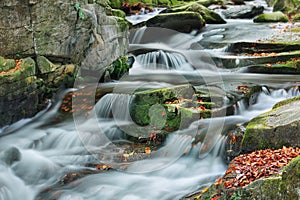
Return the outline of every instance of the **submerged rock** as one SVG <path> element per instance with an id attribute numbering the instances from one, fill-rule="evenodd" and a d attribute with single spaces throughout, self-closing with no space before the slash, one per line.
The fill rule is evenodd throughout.
<path id="1" fill-rule="evenodd" d="M 237 6 L 229 8 L 221 13 L 227 18 L 230 19 L 235 19 L 239 18 L 243 19 L 247 18 L 249 19 L 254 17 L 258 15 L 263 13 L 264 8 L 263 6 L 245 5 L 243 6 Z"/>
<path id="2" fill-rule="evenodd" d="M 205 25 L 205 22 L 201 15 L 195 12 L 193 12 L 183 11 L 185 12 L 169 13 L 160 14 L 151 19 L 147 21 L 146 25 L 149 27 L 158 27 L 170 29 L 181 32 L 185 33 L 189 33 L 193 30 L 198 30 L 202 29 Z"/>
<path id="3" fill-rule="evenodd" d="M 241 148 L 242 152 L 249 152 L 260 149 L 275 148 L 280 148 L 283 146 L 287 146 L 300 147 L 300 113 L 300 97 L 295 97 L 278 103 L 274 106 L 272 110 L 256 117 L 249 122 L 246 128 L 245 134 L 242 143 Z"/>
<path id="4" fill-rule="evenodd" d="M 266 22 L 266 23 L 271 22 L 288 22 L 288 19 L 286 15 L 279 11 L 271 13 L 265 13 L 260 15 L 253 20 L 253 21 L 257 23 Z"/>

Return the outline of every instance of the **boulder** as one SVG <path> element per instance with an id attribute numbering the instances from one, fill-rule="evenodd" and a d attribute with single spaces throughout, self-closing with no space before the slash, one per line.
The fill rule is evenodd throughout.
<path id="1" fill-rule="evenodd" d="M 300 145 L 300 106 L 300 97 L 296 97 L 286 100 L 285 100 L 276 104 L 271 111 L 262 114 L 256 117 L 249 122 L 246 129 L 242 143 L 241 148 L 242 152 L 249 152 L 260 149 L 275 148 L 280 148 L 283 146 L 288 146 L 299 147 Z"/>
<path id="2" fill-rule="evenodd" d="M 231 7 L 226 10 L 225 9 L 222 13 L 226 18 L 231 19 L 235 19 L 239 18 L 244 19 L 248 18 L 249 19 L 254 17 L 258 15 L 263 13 L 264 7 L 262 6 L 246 5 L 242 5 L 244 6 L 237 6 Z"/>
<path id="3" fill-rule="evenodd" d="M 222 24 L 227 22 L 220 16 L 220 15 L 213 11 L 209 9 L 197 2 L 195 2 L 186 5 L 174 8 L 168 11 L 171 12 L 176 12 L 189 11 L 198 13 L 202 16 L 206 23 L 211 24 Z"/>
<path id="4" fill-rule="evenodd" d="M 278 22 L 288 22 L 288 19 L 286 15 L 279 11 L 271 13 L 265 13 L 260 15 L 256 17 L 253 21 L 257 23 L 261 23 Z"/>
<path id="5" fill-rule="evenodd" d="M 30 1 L 29 3 L 22 3 L 17 0 L 0 2 L 0 10 L 3 14 L 0 18 L 0 45 L 7 48 L 0 48 L 0 55 L 7 57 L 13 57 L 17 55 L 24 57 L 29 55 L 34 56 L 40 55 L 45 56 L 56 62 L 79 64 L 86 69 L 98 70 L 109 65 L 127 51 L 128 39 L 128 29 L 129 27 L 124 18 L 113 16 L 107 16 L 105 7 L 103 5 L 82 3 L 78 4 L 63 1 L 53 0 Z"/>
<path id="6" fill-rule="evenodd" d="M 193 30 L 199 30 L 205 26 L 204 20 L 200 14 L 193 12 L 183 11 L 185 12 L 169 13 L 160 14 L 154 17 L 147 21 L 146 25 L 149 27 L 157 27 L 170 29 L 181 32 L 185 33 L 189 33 Z"/>
<path id="7" fill-rule="evenodd" d="M 300 1 L 296 0 L 277 0 L 274 2 L 273 11 L 282 11 L 283 13 L 290 14 L 295 14 L 300 12 Z"/>
<path id="8" fill-rule="evenodd" d="M 206 7 L 210 7 L 208 6 L 215 4 L 219 4 L 223 1 L 217 0 L 198 0 L 196 1 L 195 2 L 195 3 L 200 4 Z"/>
<path id="9" fill-rule="evenodd" d="M 268 63 L 266 64 L 258 65 L 248 66 L 246 72 L 251 73 L 258 73 L 277 74 L 300 74 L 300 60 L 296 59 L 291 59 L 290 61 L 273 64 Z"/>

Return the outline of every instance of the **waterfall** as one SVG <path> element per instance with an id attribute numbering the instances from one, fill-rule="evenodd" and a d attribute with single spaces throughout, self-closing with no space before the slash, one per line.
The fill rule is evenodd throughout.
<path id="1" fill-rule="evenodd" d="M 131 100 L 131 95 L 127 94 L 107 94 L 99 100 L 95 106 L 94 110 L 96 114 L 99 118 L 113 118 L 118 120 L 131 121 L 131 119 L 129 109 L 130 104 Z"/>
<path id="2" fill-rule="evenodd" d="M 235 106 L 235 115 L 239 115 L 246 116 L 249 121 L 252 117 L 253 118 L 263 112 L 265 112 L 271 109 L 276 103 L 285 99 L 295 97 L 300 95 L 300 92 L 298 87 L 292 87 L 289 89 L 270 89 L 264 86 L 263 86 L 261 91 L 257 96 L 255 100 L 255 103 L 248 105 L 246 104 L 248 104 L 244 99 L 237 102 Z"/>
<path id="3" fill-rule="evenodd" d="M 166 52 L 165 52 L 161 50 L 157 51 L 151 52 L 144 54 L 138 55 L 136 58 L 136 62 L 144 68 L 149 69 L 155 69 L 176 70 L 192 70 L 193 68 L 186 60 L 184 56 L 178 53 Z"/>

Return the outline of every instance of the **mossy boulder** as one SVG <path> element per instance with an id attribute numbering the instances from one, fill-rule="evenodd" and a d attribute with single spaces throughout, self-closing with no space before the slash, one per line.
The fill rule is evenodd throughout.
<path id="1" fill-rule="evenodd" d="M 110 0 L 109 3 L 109 5 L 113 8 L 117 8 L 117 9 L 121 7 L 122 6 L 124 2 L 126 2 L 132 5 L 136 3 L 143 3 L 144 5 L 159 6 L 167 6 L 176 5 L 180 3 L 183 3 L 183 1 L 165 0 Z"/>
<path id="2" fill-rule="evenodd" d="M 271 148 L 280 148 L 284 146 L 288 146 L 299 147 L 300 145 L 300 106 L 300 97 L 296 97 L 280 102 L 275 105 L 271 111 L 262 114 L 256 117 L 249 122 L 246 128 L 245 134 L 242 143 L 241 148 L 242 152 L 250 152 L 255 150 Z"/>
<path id="3" fill-rule="evenodd" d="M 255 65 L 247 67 L 246 72 L 255 73 L 259 73 L 278 74 L 300 74 L 300 60 L 296 59 L 295 59 L 288 60 L 290 61 L 274 64 L 267 64 Z"/>
<path id="4" fill-rule="evenodd" d="M 227 22 L 220 16 L 220 15 L 213 11 L 209 9 L 197 2 L 193 2 L 195 3 L 190 3 L 186 5 L 174 8 L 168 11 L 171 12 L 176 12 L 189 11 L 198 13 L 202 16 L 206 23 L 211 24 L 222 24 Z"/>
<path id="5" fill-rule="evenodd" d="M 198 120 L 200 118 L 207 118 L 211 116 L 211 111 L 209 108 L 210 104 L 205 105 L 206 109 L 196 109 L 198 105 L 195 99 L 195 91 L 193 87 L 189 85 L 181 85 L 167 88 L 144 90 L 146 91 L 139 91 L 135 92 L 131 104 L 131 115 L 134 122 L 141 126 L 148 126 L 149 124 L 154 127 L 158 127 L 162 130 L 167 132 L 171 132 L 180 129 L 188 127 L 192 121 Z M 180 102 L 181 99 L 189 99 L 188 102 Z"/>
<path id="6" fill-rule="evenodd" d="M 256 23 L 261 23 L 278 22 L 288 22 L 288 19 L 286 15 L 280 11 L 276 11 L 278 12 L 269 13 L 265 13 L 260 15 L 253 20 Z"/>
<path id="7" fill-rule="evenodd" d="M 41 74 L 47 74 L 47 73 L 55 71 L 55 70 L 57 67 L 50 61 L 45 57 L 43 56 L 37 56 L 37 65 L 39 70 Z"/>
<path id="8" fill-rule="evenodd" d="M 181 32 L 185 33 L 189 33 L 193 30 L 199 30 L 205 26 L 205 21 L 199 13 L 193 12 L 183 11 L 185 12 L 169 13 L 160 14 L 154 17 L 147 21 L 146 25 L 149 27 L 157 27 L 170 29 Z"/>
<path id="9" fill-rule="evenodd" d="M 293 14 L 298 13 L 300 12 L 300 1 L 298 0 L 277 0 L 274 2 L 273 11 L 282 11 L 284 13 L 290 14 L 295 13 Z"/>

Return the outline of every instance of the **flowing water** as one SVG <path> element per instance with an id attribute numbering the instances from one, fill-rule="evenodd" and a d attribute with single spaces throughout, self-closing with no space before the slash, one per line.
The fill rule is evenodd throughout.
<path id="1" fill-rule="evenodd" d="M 230 23 L 222 27 L 218 25 L 209 25 L 203 33 L 197 34 L 182 34 L 167 30 L 150 29 L 142 28 L 131 35 L 130 50 L 136 61 L 129 74 L 119 81 L 103 84 L 99 87 L 113 87 L 113 93 L 108 94 L 101 98 L 88 117 L 65 120 L 53 123 L 58 113 L 59 104 L 49 104 L 48 108 L 32 118 L 22 120 L 12 125 L 1 129 L 0 136 L 0 200 L 13 200 L 17 199 L 30 200 L 39 197 L 43 199 L 122 199 L 126 200 L 155 199 L 167 200 L 172 199 L 179 199 L 194 191 L 208 186 L 225 173 L 226 165 L 222 158 L 225 138 L 222 133 L 229 127 L 246 122 L 261 113 L 270 109 L 278 101 L 295 96 L 300 95 L 299 89 L 293 86 L 299 85 L 300 76 L 294 75 L 273 75 L 251 74 L 218 68 L 211 57 L 211 53 L 224 53 L 225 44 L 219 45 L 210 48 L 203 48 L 202 44 L 209 44 L 213 32 L 226 35 L 234 26 Z M 191 83 L 199 88 L 204 87 L 212 94 L 224 96 L 223 103 L 229 103 L 231 97 L 240 96 L 234 89 L 238 85 L 250 84 L 261 86 L 262 91 L 257 94 L 247 107 L 243 100 L 236 102 L 234 115 L 225 116 L 226 114 L 209 119 L 202 119 L 191 123 L 189 127 L 169 134 L 161 147 L 141 160 L 117 160 L 118 155 L 131 152 L 124 152 L 122 144 L 127 142 L 126 137 L 130 129 L 123 128 L 129 126 L 137 129 L 142 128 L 132 122 L 128 109 L 133 97 L 132 92 L 144 88 L 159 88 L 185 84 Z M 69 184 L 53 188 L 68 173 L 76 173 L 87 170 L 89 174 Z M 90 165 L 101 162 L 100 161 L 116 169 L 99 173 Z M 245 37 L 250 40 L 257 39 L 243 35 L 248 31 L 241 21 L 233 24 L 239 23 L 245 30 L 234 40 L 241 40 Z M 199 133 L 204 134 L 204 140 L 196 144 L 193 143 Z M 147 127 L 142 129 L 147 137 Z M 48 188 L 52 189 L 39 195 Z M 250 29 L 255 25 L 251 24 Z"/>

